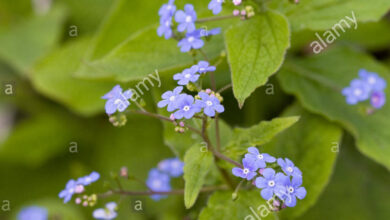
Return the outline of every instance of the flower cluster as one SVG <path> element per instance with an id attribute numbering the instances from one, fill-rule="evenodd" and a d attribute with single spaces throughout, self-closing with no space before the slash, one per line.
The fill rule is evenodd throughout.
<path id="1" fill-rule="evenodd" d="M 46 208 L 38 206 L 28 206 L 30 207 L 23 208 L 18 214 L 17 220 L 47 220 L 48 218 L 48 211 Z"/>
<path id="2" fill-rule="evenodd" d="M 84 186 L 90 185 L 92 183 L 96 181 L 100 178 L 100 174 L 96 172 L 92 172 L 92 173 L 86 176 L 78 178 L 79 179 L 75 180 L 72 179 L 68 181 L 64 190 L 63 190 L 59 193 L 59 197 L 64 199 L 64 203 L 66 203 L 70 201 L 74 193 L 75 194 L 79 194 L 83 193 L 85 189 Z"/>
<path id="3" fill-rule="evenodd" d="M 277 159 L 265 153 L 260 153 L 256 147 L 248 147 L 248 152 L 242 161 L 243 165 L 242 167 L 236 167 L 232 169 L 233 176 L 234 175 L 250 181 L 260 174 L 253 182 L 256 186 L 258 188 L 262 189 L 260 194 L 264 199 L 269 200 L 273 198 L 278 202 L 274 203 L 275 209 L 287 207 L 292 207 L 296 206 L 296 198 L 301 199 L 305 198 L 306 194 L 306 189 L 300 185 L 302 185 L 302 173 L 299 168 L 295 166 L 293 162 L 287 158 L 283 159 L 281 158 Z M 277 172 L 272 168 L 270 166 L 276 167 L 279 172 Z"/>
<path id="4" fill-rule="evenodd" d="M 132 92 L 129 90 L 122 92 L 122 88 L 118 85 L 115 85 L 112 90 L 103 96 L 102 99 L 103 99 L 107 100 L 105 106 L 105 110 L 108 115 L 110 115 L 116 112 L 116 111 L 123 112 L 130 104 L 131 103 L 127 100 L 132 97 Z"/>
<path id="5" fill-rule="evenodd" d="M 219 14 L 222 10 L 222 4 L 226 1 L 224 0 L 211 0 L 211 1 L 208 6 L 208 8 L 210 11 L 211 9 L 214 15 Z M 237 6 L 241 4 L 242 0 L 232 0 L 233 4 Z"/>
<path id="6" fill-rule="evenodd" d="M 215 29 L 209 31 L 201 29 L 196 29 L 195 21 L 197 20 L 197 15 L 193 5 L 191 4 L 187 4 L 184 6 L 184 10 L 176 10 L 176 6 L 174 4 L 174 0 L 170 0 L 167 4 L 165 4 L 161 7 L 159 11 L 160 21 L 160 25 L 157 30 L 157 33 L 160 37 L 163 36 L 168 39 L 174 36 L 178 37 L 177 39 L 179 40 L 178 45 L 181 49 L 181 52 L 187 52 L 193 49 L 199 49 L 204 46 L 204 42 L 202 37 L 207 37 L 221 33 L 219 28 Z M 177 26 L 177 34 L 173 28 L 174 26 Z M 185 32 L 184 36 L 180 36 L 183 34 L 180 34 Z M 173 20 L 176 22 L 174 24 Z"/>
<path id="7" fill-rule="evenodd" d="M 94 210 L 93 215 L 94 218 L 97 219 L 109 220 L 113 219 L 117 217 L 116 208 L 117 210 L 117 204 L 114 202 L 110 202 L 105 205 L 105 208 L 101 208 Z"/>
<path id="8" fill-rule="evenodd" d="M 386 81 L 377 74 L 372 72 L 369 72 L 362 68 L 359 72 L 359 78 L 352 80 L 349 87 L 347 87 L 342 90 L 342 94 L 346 97 L 346 102 L 350 105 L 354 105 L 360 102 L 370 99 L 371 104 L 374 108 L 378 109 L 382 108 L 386 101 L 386 96 L 384 91 L 387 85 Z"/>
<path id="9" fill-rule="evenodd" d="M 149 171 L 148 180 L 147 178 L 146 184 L 151 191 L 156 192 L 167 192 L 171 190 L 170 179 L 173 177 L 178 177 L 182 175 L 183 171 L 184 163 L 177 158 L 170 158 L 162 161 L 158 164 L 157 168 L 154 168 Z M 156 201 L 166 197 L 165 195 L 164 195 L 155 194 L 151 196 L 151 198 Z"/>
<path id="10" fill-rule="evenodd" d="M 220 103 L 221 100 L 210 90 L 200 91 L 195 98 L 191 95 L 182 92 L 183 88 L 182 86 L 197 82 L 201 75 L 207 72 L 215 71 L 217 69 L 213 66 L 210 66 L 208 62 L 204 61 L 200 61 L 197 65 L 194 65 L 180 73 L 174 74 L 173 79 L 178 81 L 178 86 L 172 91 L 168 91 L 162 94 L 162 98 L 163 100 L 158 103 L 158 107 L 161 108 L 167 106 L 167 111 L 170 112 L 176 111 L 173 114 L 173 119 L 180 119 L 184 118 L 189 119 L 193 117 L 196 113 L 200 113 L 203 109 L 204 114 L 210 117 L 215 117 L 216 112 L 221 113 L 224 111 L 224 107 Z"/>

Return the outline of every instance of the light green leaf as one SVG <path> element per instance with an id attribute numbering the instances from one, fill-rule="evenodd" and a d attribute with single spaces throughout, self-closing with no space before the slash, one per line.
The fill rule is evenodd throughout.
<path id="1" fill-rule="evenodd" d="M 205 181 L 205 178 L 210 169 L 213 164 L 213 157 L 211 152 L 202 150 L 202 146 L 200 144 L 196 144 L 190 148 L 186 153 L 184 157 L 184 172 L 185 188 L 184 197 L 185 205 L 187 209 L 191 208 L 194 204 L 203 185 Z"/>
<path id="2" fill-rule="evenodd" d="M 390 105 L 386 104 L 383 108 L 371 115 L 367 115 L 365 110 L 361 109 L 363 104 L 351 106 L 346 103 L 345 98 L 341 93 L 341 88 L 348 86 L 351 80 L 358 77 L 358 70 L 363 68 L 369 71 L 376 72 L 388 82 L 390 82 L 390 74 L 388 69 L 366 54 L 346 48 L 341 48 L 337 47 L 327 51 L 317 56 L 301 59 L 294 59 L 289 61 L 283 68 L 278 76 L 282 86 L 286 91 L 297 96 L 304 107 L 312 112 L 321 114 L 334 121 L 338 122 L 356 138 L 358 148 L 363 153 L 390 169 Z M 385 89 L 385 93 L 389 96 L 389 89 Z"/>
<path id="3" fill-rule="evenodd" d="M 377 21 L 390 9 L 390 1 L 386 0 L 376 0 L 372 1 L 360 0 L 305 0 L 298 3 L 300 4 L 292 4 L 288 1 L 273 1 L 271 7 L 284 12 L 291 23 L 292 31 L 297 31 L 305 29 L 322 30 L 330 29 L 342 19 L 346 20 L 348 15 L 353 20 L 352 11 L 355 15 L 355 19 L 359 22 Z"/>
<path id="4" fill-rule="evenodd" d="M 233 92 L 241 107 L 245 100 L 256 88 L 265 84 L 270 76 L 278 70 L 283 61 L 287 49 L 290 45 L 289 40 L 289 28 L 287 20 L 284 16 L 272 11 L 258 14 L 251 19 L 241 22 L 227 30 L 225 34 L 225 38 L 229 63 L 232 74 Z"/>
<path id="5" fill-rule="evenodd" d="M 65 11 L 61 8 L 53 8 L 46 16 L 35 16 L 13 27 L 9 30 L 0 32 L 0 58 L 3 59 L 9 63 L 15 68 L 25 74 L 27 74 L 30 69 L 35 62 L 51 50 L 55 46 L 59 39 L 61 32 L 61 25 L 63 24 L 65 17 Z"/>
<path id="6" fill-rule="evenodd" d="M 235 220 L 240 219 L 251 220 L 255 220 L 259 219 L 264 220 L 269 220 L 276 219 L 274 213 L 270 210 L 269 206 L 264 199 L 261 198 L 259 191 L 254 190 L 252 191 L 240 191 L 236 200 L 232 201 L 232 192 L 215 192 L 209 199 L 207 207 L 203 209 L 199 216 L 199 220 Z"/>
<path id="7" fill-rule="evenodd" d="M 335 172 L 329 184 L 322 194 L 318 202 L 301 217 L 298 219 L 305 220 L 310 220 L 314 219 L 318 220 L 341 219 L 367 220 L 378 219 L 390 219 L 390 213 L 388 209 L 390 202 L 390 176 L 388 170 L 365 157 L 359 153 L 353 145 L 353 139 L 348 135 L 345 142 L 343 142 L 338 160 L 336 166 Z"/>
<path id="8" fill-rule="evenodd" d="M 300 105 L 294 104 L 282 116 L 295 115 L 301 115 L 300 121 L 281 134 L 271 142 L 260 149 L 264 149 L 264 151 L 276 157 L 287 158 L 291 159 L 303 172 L 303 185 L 306 189 L 308 193 L 305 199 L 299 200 L 296 207 L 283 210 L 279 215 L 284 219 L 294 219 L 302 214 L 310 207 L 314 205 L 327 184 L 332 173 L 335 162 L 337 156 L 342 135 L 342 130 L 336 125 L 319 116 L 306 112 Z"/>
<path id="9" fill-rule="evenodd" d="M 89 44 L 89 39 L 85 38 L 81 38 L 67 44 L 51 53 L 36 65 L 31 75 L 31 79 L 34 86 L 39 92 L 65 105 L 73 110 L 86 115 L 90 115 L 104 110 L 104 101 L 100 97 L 106 93 L 112 88 L 114 84 L 109 82 L 89 81 L 87 80 L 74 78 L 73 75 L 81 63 L 85 51 Z"/>
<path id="10" fill-rule="evenodd" d="M 261 145 L 265 144 L 269 142 L 278 134 L 291 126 L 298 121 L 299 117 L 284 117 L 282 118 L 276 118 L 271 121 L 264 121 L 256 125 L 249 128 L 238 128 L 234 129 L 233 135 L 228 145 L 225 150 L 229 155 L 236 157 L 245 153 L 248 147 L 256 145 Z"/>

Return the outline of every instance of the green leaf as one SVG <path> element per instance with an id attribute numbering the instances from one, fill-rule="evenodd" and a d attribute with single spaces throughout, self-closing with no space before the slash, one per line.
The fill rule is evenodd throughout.
<path id="1" fill-rule="evenodd" d="M 240 191 L 236 200 L 232 201 L 232 192 L 215 192 L 209 199 L 207 207 L 203 209 L 199 216 L 199 220 L 231 220 L 236 219 L 255 220 L 259 219 L 264 220 L 278 219 L 274 217 L 274 212 L 270 211 L 269 205 L 262 199 L 258 191 Z"/>
<path id="2" fill-rule="evenodd" d="M 142 79 L 149 74 L 154 74 L 156 70 L 160 73 L 165 72 L 179 68 L 183 68 L 193 63 L 193 57 L 188 54 L 180 52 L 180 49 L 177 45 L 177 41 L 173 40 L 167 40 L 158 36 L 156 33 L 157 26 L 152 26 L 129 39 L 113 50 L 101 59 L 87 63 L 78 71 L 77 75 L 82 78 L 108 79 L 112 79 L 123 82 L 138 80 Z M 215 35 L 209 44 L 208 42 L 203 48 L 206 54 L 211 58 L 217 57 L 223 49 L 222 36 L 220 35 Z M 200 53 L 197 58 L 201 58 Z"/>
<path id="3" fill-rule="evenodd" d="M 3 59 L 9 63 L 15 68 L 25 74 L 27 74 L 30 69 L 35 62 L 51 50 L 59 40 L 61 32 L 61 25 L 63 24 L 65 17 L 65 11 L 61 8 L 53 8 L 46 16 L 35 16 L 13 27 L 9 30 L 0 32 L 0 58 Z"/>
<path id="4" fill-rule="evenodd" d="M 365 157 L 359 153 L 353 145 L 353 139 L 348 135 L 342 145 L 340 154 L 336 165 L 335 172 L 329 184 L 314 207 L 310 209 L 299 219 L 304 220 L 310 220 L 314 219 L 318 220 L 341 219 L 367 220 L 378 219 L 390 219 L 390 213 L 388 210 L 388 204 L 390 204 L 390 189 L 389 185 L 390 181 L 390 176 L 388 170 Z"/>
<path id="5" fill-rule="evenodd" d="M 299 117 L 285 117 L 281 118 L 276 118 L 271 121 L 264 121 L 256 125 L 249 128 L 238 128 L 234 129 L 233 134 L 231 140 L 227 146 L 225 151 L 230 155 L 235 155 L 235 157 L 242 155 L 246 152 L 247 148 L 254 145 L 261 145 L 265 144 L 269 142 L 278 134 L 291 126 L 299 120 Z"/>
<path id="6" fill-rule="evenodd" d="M 288 1 L 274 1 L 271 6 L 272 7 L 284 12 L 291 23 L 292 31 L 297 31 L 305 29 L 322 30 L 330 29 L 342 19 L 346 20 L 346 15 L 353 19 L 352 11 L 354 12 L 356 20 L 360 22 L 377 21 L 390 9 L 390 1 L 384 0 L 376 0 L 372 1 L 360 0 L 306 0 L 304 1 L 300 1 L 299 4 L 292 4 Z"/>
<path id="7" fill-rule="evenodd" d="M 306 189 L 308 193 L 305 199 L 299 200 L 296 207 L 283 210 L 279 215 L 284 219 L 293 219 L 301 215 L 310 207 L 314 205 L 327 184 L 332 173 L 335 162 L 337 156 L 342 135 L 342 129 L 321 117 L 307 112 L 300 106 L 295 104 L 286 110 L 283 116 L 294 115 L 301 115 L 299 122 L 281 134 L 271 142 L 263 147 L 264 151 L 273 155 L 273 156 L 291 159 L 303 172 L 303 185 Z"/>
<path id="8" fill-rule="evenodd" d="M 108 82 L 90 81 L 87 80 L 74 78 L 73 75 L 81 63 L 84 53 L 89 44 L 89 39 L 85 38 L 79 38 L 54 51 L 44 58 L 35 66 L 31 75 L 31 79 L 34 87 L 43 94 L 63 104 L 75 111 L 88 115 L 104 111 L 104 101 L 100 97 L 109 91 L 113 87 L 113 83 Z"/>
<path id="9" fill-rule="evenodd" d="M 184 159 L 184 172 L 185 188 L 184 197 L 185 205 L 187 209 L 191 208 L 194 204 L 203 185 L 207 174 L 211 168 L 213 164 L 213 157 L 210 151 L 202 151 L 202 147 L 200 144 L 196 144 L 190 148 L 186 153 Z"/>
<path id="10" fill-rule="evenodd" d="M 358 77 L 358 70 L 363 68 L 369 71 L 376 72 L 388 82 L 390 82 L 390 74 L 388 69 L 366 54 L 346 48 L 337 47 L 319 55 L 307 58 L 290 60 L 282 69 L 278 78 L 283 88 L 288 92 L 296 95 L 304 107 L 312 112 L 321 114 L 334 121 L 338 122 L 356 138 L 358 148 L 363 153 L 390 169 L 390 132 L 390 105 L 386 104 L 383 108 L 371 115 L 367 115 L 362 105 L 347 105 L 345 98 L 341 93 L 341 88 L 348 86 L 351 80 Z M 385 89 L 385 93 L 389 96 L 389 89 Z"/>
<path id="11" fill-rule="evenodd" d="M 284 16 L 272 11 L 258 14 L 254 17 L 246 21 L 241 22 L 227 30 L 225 34 L 225 38 L 229 63 L 232 74 L 233 92 L 241 107 L 245 100 L 256 88 L 265 84 L 270 76 L 278 70 L 283 61 L 287 49 L 290 45 L 289 40 L 289 28 L 287 20 Z"/>

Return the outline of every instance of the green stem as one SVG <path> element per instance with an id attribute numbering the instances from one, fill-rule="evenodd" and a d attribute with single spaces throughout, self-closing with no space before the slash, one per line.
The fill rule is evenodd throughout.
<path id="1" fill-rule="evenodd" d="M 227 15 L 225 16 L 218 16 L 203 18 L 197 20 L 196 23 L 200 23 L 212 21 L 215 21 L 229 19 L 237 17 L 233 15 Z"/>

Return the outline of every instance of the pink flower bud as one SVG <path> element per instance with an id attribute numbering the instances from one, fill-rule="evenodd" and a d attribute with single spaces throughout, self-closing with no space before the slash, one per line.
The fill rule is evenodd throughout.
<path id="1" fill-rule="evenodd" d="M 259 172 L 260 175 L 263 175 L 264 168 L 260 168 L 258 172 Z"/>
<path id="2" fill-rule="evenodd" d="M 241 10 L 241 15 L 244 16 L 246 15 L 246 10 L 242 9 L 244 10 Z"/>
<path id="3" fill-rule="evenodd" d="M 236 5 L 236 6 L 241 4 L 242 0 L 233 0 L 234 5 Z"/>
<path id="4" fill-rule="evenodd" d="M 128 171 L 127 167 L 122 167 L 120 170 L 120 176 L 123 177 L 128 177 Z"/>
<path id="5" fill-rule="evenodd" d="M 84 201 L 82 205 L 85 207 L 89 206 L 88 205 L 88 202 L 86 201 Z"/>
<path id="6" fill-rule="evenodd" d="M 234 17 L 235 16 L 238 16 L 240 13 L 241 12 L 237 9 L 236 8 L 233 12 Z"/>
<path id="7" fill-rule="evenodd" d="M 204 91 L 208 94 L 209 94 L 213 91 L 211 89 L 207 89 Z"/>
<path id="8" fill-rule="evenodd" d="M 171 113 L 170 118 L 172 121 L 176 119 L 175 118 L 173 114 L 172 115 Z"/>
<path id="9" fill-rule="evenodd" d="M 75 188 L 75 193 L 79 194 L 83 192 L 84 192 L 84 186 L 82 185 L 77 185 Z"/>
<path id="10" fill-rule="evenodd" d="M 75 202 L 76 204 L 80 204 L 81 203 L 81 199 L 80 198 L 76 198 Z"/>
<path id="11" fill-rule="evenodd" d="M 182 127 L 186 126 L 184 125 L 186 124 L 182 121 L 178 124 Z"/>
<path id="12" fill-rule="evenodd" d="M 280 206 L 280 202 L 278 200 L 274 200 L 273 203 L 274 208 L 275 207 L 279 207 Z"/>

